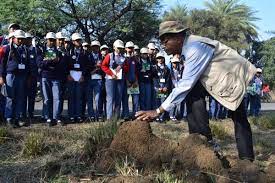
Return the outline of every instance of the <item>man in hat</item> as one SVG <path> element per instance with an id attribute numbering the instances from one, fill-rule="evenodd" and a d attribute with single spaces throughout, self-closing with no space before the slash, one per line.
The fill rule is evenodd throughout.
<path id="1" fill-rule="evenodd" d="M 242 57 L 234 50 L 224 45 L 218 41 L 190 34 L 187 27 L 176 21 L 167 21 L 160 24 L 159 35 L 162 44 L 168 55 L 175 54 L 179 54 L 185 58 L 185 67 L 178 85 L 161 105 L 157 110 L 138 112 L 136 116 L 142 120 L 149 120 L 157 117 L 166 111 L 170 111 L 175 106 L 185 99 L 187 103 L 187 118 L 190 133 L 198 133 L 206 136 L 209 141 L 213 140 L 209 124 L 208 114 L 206 108 L 205 95 L 208 93 L 224 106 L 232 111 L 232 117 L 235 127 L 235 134 L 239 156 L 240 159 L 247 159 L 253 161 L 254 157 L 251 128 L 246 116 L 245 107 L 243 100 L 247 86 L 256 72 L 256 68 L 248 61 Z"/>

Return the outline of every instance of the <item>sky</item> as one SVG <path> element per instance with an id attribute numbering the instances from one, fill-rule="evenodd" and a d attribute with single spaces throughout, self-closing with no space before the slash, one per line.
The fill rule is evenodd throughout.
<path id="1" fill-rule="evenodd" d="M 241 2 L 251 7 L 252 9 L 257 11 L 256 16 L 257 17 L 261 19 L 253 23 L 258 27 L 259 38 L 260 40 L 264 40 L 269 39 L 273 35 L 265 32 L 268 31 L 275 31 L 275 0 L 241 0 Z M 167 11 L 168 9 L 178 3 L 182 4 L 186 4 L 186 5 L 188 9 L 192 9 L 196 8 L 199 9 L 203 9 L 205 0 L 162 0 L 162 4 Z"/>

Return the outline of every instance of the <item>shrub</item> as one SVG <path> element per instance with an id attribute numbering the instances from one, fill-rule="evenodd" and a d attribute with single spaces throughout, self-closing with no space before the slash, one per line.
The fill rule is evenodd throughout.
<path id="1" fill-rule="evenodd" d="M 42 154 L 45 149 L 45 141 L 44 137 L 42 133 L 38 133 L 32 132 L 26 136 L 24 140 L 22 152 L 23 155 L 27 157 L 35 157 Z"/>

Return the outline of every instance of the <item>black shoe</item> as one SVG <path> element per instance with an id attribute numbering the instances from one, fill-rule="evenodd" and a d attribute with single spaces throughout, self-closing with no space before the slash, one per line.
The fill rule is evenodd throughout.
<path id="1" fill-rule="evenodd" d="M 124 122 L 130 121 L 130 118 L 129 117 L 125 117 L 124 120 Z"/>
<path id="2" fill-rule="evenodd" d="M 58 121 L 57 119 L 57 124 L 60 126 L 65 126 L 65 125 L 64 121 L 63 121 L 59 119 Z"/>
<path id="3" fill-rule="evenodd" d="M 95 120 L 96 122 L 95 117 L 88 117 L 86 121 L 89 122 L 95 122 Z"/>
<path id="4" fill-rule="evenodd" d="M 77 123 L 82 123 L 83 121 L 82 117 L 77 117 L 76 120 Z"/>
<path id="5" fill-rule="evenodd" d="M 70 123 L 75 123 L 77 121 L 73 118 L 68 119 L 70 120 Z"/>
<path id="6" fill-rule="evenodd" d="M 55 125 L 55 124 L 51 119 L 47 119 L 47 121 L 46 122 L 48 127 L 51 127 Z"/>
<path id="7" fill-rule="evenodd" d="M 102 117 L 98 117 L 97 121 L 100 122 L 104 122 L 104 118 Z"/>
<path id="8" fill-rule="evenodd" d="M 17 119 L 15 119 L 12 124 L 12 127 L 15 128 L 19 128 L 20 127 L 19 122 Z"/>

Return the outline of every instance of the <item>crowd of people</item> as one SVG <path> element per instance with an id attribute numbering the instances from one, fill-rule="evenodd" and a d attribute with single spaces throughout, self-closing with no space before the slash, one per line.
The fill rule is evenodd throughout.
<path id="1" fill-rule="evenodd" d="M 31 120 L 34 116 L 35 102 L 35 98 L 37 91 L 37 83 L 40 82 L 43 99 L 43 108 L 41 115 L 50 127 L 57 124 L 64 125 L 68 120 L 72 123 L 76 122 L 91 121 L 101 121 L 120 118 L 126 121 L 135 119 L 135 113 L 139 110 L 148 110 L 157 108 L 161 104 L 176 85 L 180 78 L 183 70 L 183 58 L 176 55 L 172 58 L 168 68 L 166 64 L 164 53 L 159 51 L 158 47 L 153 43 L 149 43 L 146 47 L 140 48 L 131 41 L 125 43 L 119 39 L 114 42 L 112 49 L 105 45 L 101 45 L 100 41 L 95 40 L 90 43 L 85 42 L 80 33 L 73 33 L 70 38 L 64 36 L 62 32 L 55 33 L 51 32 L 47 33 L 45 37 L 45 45 L 41 46 L 37 46 L 33 44 L 33 36 L 29 33 L 20 30 L 20 26 L 12 23 L 9 27 L 9 34 L 5 45 L 1 46 L 0 55 L 1 113 L 9 125 L 16 127 L 26 125 L 30 125 Z M 184 102 L 180 105 L 175 107 L 169 112 L 163 114 L 155 120 L 161 122 L 167 119 L 175 121 L 179 120 L 184 117 Z M 68 112 L 66 116 L 62 116 L 63 112 L 64 100 L 66 94 L 68 101 Z M 129 106 L 129 96 L 132 97 L 132 106 Z"/>
<path id="2" fill-rule="evenodd" d="M 141 49 L 131 41 L 125 43 L 117 39 L 111 48 L 95 40 L 90 43 L 85 42 L 79 33 L 72 34 L 70 38 L 61 33 L 48 32 L 45 37 L 45 45 L 39 46 L 34 44 L 32 34 L 20 30 L 19 24 L 10 24 L 9 33 L 7 40 L 2 40 L 3 44 L 0 50 L 0 82 L 1 88 L 0 103 L 0 113 L 10 126 L 16 127 L 29 125 L 34 116 L 35 98 L 37 91 L 37 83 L 40 83 L 43 100 L 43 108 L 41 115 L 50 127 L 56 124 L 64 125 L 66 121 L 74 122 L 111 120 L 120 118 L 126 121 L 135 119 L 135 113 L 139 110 L 151 110 L 160 106 L 171 92 L 173 88 L 177 87 L 178 82 L 181 78 L 184 67 L 184 58 L 178 55 L 174 55 L 167 64 L 166 57 L 154 43 L 150 43 Z M 257 72 L 249 87 L 245 97 L 248 114 L 258 117 L 261 106 L 261 99 L 263 84 L 262 71 L 259 67 Z M 166 112 L 159 116 L 155 121 L 162 122 L 169 119 L 176 122 L 186 117 L 186 104 L 183 100 L 180 105 L 175 106 L 170 112 Z M 209 100 L 209 118 L 214 120 L 228 118 L 228 110 L 210 95 Z M 66 116 L 62 116 L 65 96 L 68 100 L 68 112 Z M 131 95 L 131 107 L 128 100 Z M 250 103 L 250 111 L 248 109 Z"/>

